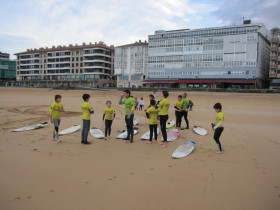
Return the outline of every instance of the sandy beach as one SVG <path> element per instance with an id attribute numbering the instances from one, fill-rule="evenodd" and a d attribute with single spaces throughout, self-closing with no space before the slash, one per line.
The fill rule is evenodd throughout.
<path id="1" fill-rule="evenodd" d="M 193 111 L 189 112 L 190 127 L 201 125 L 209 131 L 207 136 L 199 136 L 191 130 L 181 130 L 179 139 L 168 144 L 166 148 L 159 148 L 160 141 L 149 145 L 139 138 L 150 128 L 144 111 L 135 111 L 135 117 L 139 119 L 139 134 L 135 135 L 133 144 L 116 138 L 119 130 L 124 130 L 124 105 L 117 105 L 122 92 L 114 91 L 55 90 L 29 88 L 0 88 L 0 166 L 1 170 L 0 187 L 0 210 L 60 209 L 124 209 L 167 210 L 171 209 L 222 210 L 280 210 L 280 140 L 279 136 L 280 122 L 280 94 L 221 93 L 207 92 L 188 92 L 188 98 L 194 102 Z M 91 119 L 91 125 L 104 129 L 102 118 L 106 100 L 111 100 L 116 112 L 116 118 L 112 126 L 111 140 L 95 139 L 89 134 L 92 145 L 81 145 L 81 130 L 69 135 L 61 136 L 63 142 L 59 144 L 52 140 L 53 123 L 44 128 L 22 132 L 12 132 L 13 129 L 48 121 L 48 112 L 56 94 L 61 94 L 66 112 L 62 113 L 60 131 L 74 125 L 82 125 L 81 103 L 84 92 L 91 95 L 90 103 L 95 111 Z M 217 102 L 221 102 L 225 116 L 225 129 L 221 137 L 224 154 L 216 154 L 214 148 L 213 132 L 210 125 L 217 116 L 212 106 Z M 172 159 L 171 155 L 178 146 L 189 140 L 196 142 L 196 149 L 187 157 L 180 159 Z M 181 92 L 171 92 L 169 98 L 172 108 L 169 109 L 169 118 L 175 120 L 173 104 Z M 135 92 L 131 94 L 138 99 L 143 96 L 147 108 L 149 92 Z M 181 126 L 186 126 L 184 120 Z M 158 92 L 158 97 L 162 98 Z"/>

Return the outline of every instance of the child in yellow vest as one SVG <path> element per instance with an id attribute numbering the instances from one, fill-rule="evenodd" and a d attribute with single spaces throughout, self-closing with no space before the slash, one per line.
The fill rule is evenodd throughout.
<path id="1" fill-rule="evenodd" d="M 112 123 L 115 118 L 115 109 L 110 105 L 112 104 L 111 101 L 107 101 L 106 103 L 107 107 L 104 109 L 103 120 L 103 122 L 105 118 L 105 141 L 107 138 L 107 132 L 108 134 L 108 138 L 110 138 L 111 131 L 111 127 Z"/>
<path id="2" fill-rule="evenodd" d="M 224 129 L 224 115 L 222 111 L 222 105 L 220 103 L 216 103 L 213 107 L 217 114 L 215 123 L 216 124 L 212 123 L 212 128 L 214 132 L 214 137 L 213 137 L 218 146 L 219 150 L 215 153 L 220 154 L 224 153 L 219 139 Z"/>
<path id="3" fill-rule="evenodd" d="M 182 95 L 180 95 L 179 94 L 178 99 L 175 103 L 174 106 L 175 110 L 176 122 L 176 127 L 178 130 L 179 131 L 181 126 L 182 116 L 182 108 L 183 104 L 182 99 Z"/>
<path id="4" fill-rule="evenodd" d="M 63 104 L 61 102 L 62 96 L 60 95 L 55 95 L 55 102 L 51 105 L 51 109 L 49 110 L 49 114 L 51 123 L 54 123 L 53 140 L 56 140 L 58 144 L 61 140 L 59 138 L 59 133 L 58 135 L 59 130 L 59 126 L 61 121 L 61 112 L 65 111 L 64 110 Z"/>
<path id="5" fill-rule="evenodd" d="M 149 125 L 150 133 L 150 137 L 148 142 L 145 143 L 150 144 L 152 143 L 153 132 L 154 133 L 154 137 L 156 141 L 157 139 L 157 129 L 159 113 L 160 110 L 155 108 L 156 103 L 154 99 L 150 100 L 150 108 L 146 111 L 146 115 L 148 119 L 149 117 Z"/>
<path id="6" fill-rule="evenodd" d="M 82 99 L 83 97 L 84 102 L 82 104 L 81 109 L 82 107 L 83 117 L 83 121 L 82 138 L 81 143 L 87 145 L 92 143 L 87 140 L 88 136 L 88 133 L 90 129 L 90 123 L 91 115 L 92 113 L 93 115 L 94 111 L 90 104 L 89 105 L 90 95 L 88 94 L 83 94 Z"/>

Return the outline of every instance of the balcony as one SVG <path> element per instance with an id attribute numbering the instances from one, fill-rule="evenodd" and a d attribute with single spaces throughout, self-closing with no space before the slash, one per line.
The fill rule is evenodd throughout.
<path id="1" fill-rule="evenodd" d="M 277 73 L 269 73 L 269 77 L 272 78 L 273 77 L 277 77 Z"/>
<path id="2" fill-rule="evenodd" d="M 279 41 L 278 37 L 272 37 L 271 40 L 271 42 L 279 42 Z"/>
<path id="3" fill-rule="evenodd" d="M 270 69 L 276 69 L 277 68 L 277 64 L 270 64 Z"/>
<path id="4" fill-rule="evenodd" d="M 278 55 L 270 55 L 270 60 L 277 60 L 278 59 Z"/>
<path id="5" fill-rule="evenodd" d="M 278 47 L 276 46 L 271 46 L 271 51 L 278 51 Z"/>

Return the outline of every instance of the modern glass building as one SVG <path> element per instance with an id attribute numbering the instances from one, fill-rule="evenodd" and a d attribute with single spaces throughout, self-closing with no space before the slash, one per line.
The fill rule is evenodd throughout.
<path id="1" fill-rule="evenodd" d="M 146 86 L 157 87 L 219 87 L 227 88 L 230 87 L 263 87 L 264 81 L 268 79 L 269 67 L 270 39 L 270 33 L 263 24 L 253 24 L 249 21 L 244 21 L 244 25 L 237 25 L 221 27 L 196 29 L 192 30 L 187 29 L 168 31 L 157 31 L 152 35 L 148 35 L 148 67 L 146 72 L 147 76 L 144 82 Z"/>
<path id="2" fill-rule="evenodd" d="M 14 60 L 9 60 L 10 54 L 0 52 L 0 80 L 15 80 L 16 78 L 16 61 Z"/>
<path id="3" fill-rule="evenodd" d="M 145 72 L 147 67 L 148 61 L 148 44 L 146 41 L 142 43 L 140 39 L 139 42 L 134 42 L 136 43 L 121 46 L 115 47 L 115 55 L 114 59 L 115 75 L 117 75 L 117 87 L 139 87 L 143 85 L 143 81 L 145 78 Z"/>
<path id="4" fill-rule="evenodd" d="M 28 49 L 27 51 L 15 54 L 17 57 L 17 73 L 16 77 L 18 81 L 35 80 L 90 80 L 107 81 L 114 80 L 113 66 L 114 50 L 114 46 L 108 46 L 102 42 L 93 44 L 89 43 L 89 44 L 63 46 L 59 46 L 50 48 Z"/>

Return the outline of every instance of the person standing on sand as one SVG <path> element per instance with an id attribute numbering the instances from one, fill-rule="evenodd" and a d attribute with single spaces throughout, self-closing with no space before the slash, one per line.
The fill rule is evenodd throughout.
<path id="1" fill-rule="evenodd" d="M 167 90 L 163 90 L 162 92 L 162 96 L 165 98 L 157 102 L 156 108 L 160 108 L 160 112 L 159 116 L 160 120 L 160 126 L 163 138 L 163 143 L 159 146 L 162 147 L 166 147 L 167 145 L 167 136 L 166 127 L 166 123 L 168 119 L 168 112 L 170 104 L 168 99 L 166 98 L 170 95 L 169 94 Z"/>
<path id="2" fill-rule="evenodd" d="M 81 143 L 87 145 L 92 143 L 90 141 L 89 143 L 87 139 L 88 137 L 88 133 L 90 129 L 90 122 L 91 114 L 95 113 L 94 112 L 94 111 L 90 104 L 89 105 L 90 95 L 88 94 L 83 94 L 82 99 L 83 97 L 84 102 L 82 104 L 81 109 L 82 107 L 83 117 L 83 121 L 82 138 Z"/>
<path id="3" fill-rule="evenodd" d="M 135 106 L 135 101 L 133 97 L 131 97 L 131 94 L 129 90 L 125 90 L 122 95 L 119 102 L 120 106 L 121 104 L 125 104 L 125 121 L 127 129 L 127 137 L 123 140 L 130 140 L 130 143 L 133 143 L 133 138 L 134 134 L 133 125 L 134 112 Z"/>
<path id="4" fill-rule="evenodd" d="M 215 123 L 216 124 L 212 123 L 212 128 L 214 132 L 214 137 L 213 137 L 218 146 L 218 148 L 219 150 L 215 153 L 220 154 L 224 153 L 219 139 L 224 129 L 224 115 L 222 111 L 222 105 L 220 103 L 216 103 L 213 107 L 214 109 L 217 114 Z"/>
<path id="5" fill-rule="evenodd" d="M 174 105 L 175 111 L 176 123 L 176 127 L 179 132 L 180 127 L 181 129 L 182 113 L 182 108 L 183 104 L 182 99 L 182 95 L 180 95 L 179 94 L 178 99 L 175 103 Z"/>
<path id="6" fill-rule="evenodd" d="M 183 108 L 182 115 L 184 117 L 186 124 L 186 129 L 189 129 L 188 113 L 189 109 L 189 99 L 187 97 L 187 93 L 183 93 L 182 103 L 183 102 L 182 110 Z"/>
<path id="7" fill-rule="evenodd" d="M 112 123 L 115 118 L 115 109 L 112 107 L 111 106 L 112 102 L 111 101 L 107 101 L 106 104 L 107 107 L 104 109 L 103 120 L 103 122 L 105 118 L 105 141 L 107 138 L 107 132 L 108 134 L 108 138 L 110 138 L 111 130 Z"/>
<path id="8" fill-rule="evenodd" d="M 49 110 L 49 114 L 51 123 L 54 123 L 53 140 L 56 140 L 58 144 L 60 142 L 62 141 L 59 138 L 59 127 L 61 120 L 61 112 L 64 112 L 64 108 L 62 103 L 61 102 L 62 96 L 60 95 L 55 95 L 55 102 L 51 105 L 51 109 Z"/>
<path id="9" fill-rule="evenodd" d="M 152 144 L 152 140 L 153 134 L 154 132 L 154 137 L 156 141 L 157 139 L 157 129 L 158 119 L 159 109 L 156 109 L 155 107 L 156 103 L 154 99 L 150 100 L 150 108 L 146 111 L 146 115 L 149 120 L 150 137 L 148 142 L 145 143 L 150 144 Z"/>

